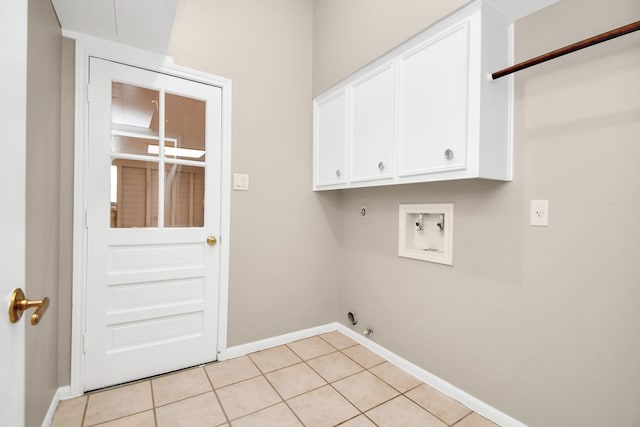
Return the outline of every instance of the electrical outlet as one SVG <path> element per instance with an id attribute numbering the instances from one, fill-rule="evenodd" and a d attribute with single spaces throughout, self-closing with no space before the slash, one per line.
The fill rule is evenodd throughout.
<path id="1" fill-rule="evenodd" d="M 549 204 L 548 200 L 531 200 L 530 213 L 530 225 L 535 226 L 548 226 L 549 216 Z"/>

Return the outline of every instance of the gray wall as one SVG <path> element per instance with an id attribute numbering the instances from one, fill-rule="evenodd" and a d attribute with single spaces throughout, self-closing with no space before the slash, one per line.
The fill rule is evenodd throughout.
<path id="1" fill-rule="evenodd" d="M 228 344 L 233 346 L 335 321 L 338 313 L 340 195 L 336 193 L 317 195 L 311 191 L 312 131 L 311 97 L 313 4 L 311 0 L 185 0 L 180 2 L 168 52 L 178 64 L 233 79 L 232 172 L 250 174 L 249 192 L 233 192 L 231 199 L 231 229 Z"/>
<path id="2" fill-rule="evenodd" d="M 362 327 L 372 326 L 378 343 L 530 426 L 640 426 L 640 340 L 639 288 L 640 209 L 640 36 L 636 33 L 517 74 L 516 80 L 514 182 L 464 181 L 342 191 L 341 322 L 347 310 L 357 311 Z M 315 1 L 314 44 L 314 94 L 317 94 L 452 9 L 461 2 L 411 2 L 348 0 Z M 562 0 L 555 5 L 519 21 L 516 26 L 516 58 L 522 60 L 630 22 L 640 15 L 638 0 Z M 451 267 L 397 257 L 398 203 L 454 202 L 455 206 L 454 261 Z M 531 199 L 550 200 L 550 227 L 542 228 L 528 226 L 528 204 Z M 358 218 L 360 205 L 368 205 L 368 220 Z"/>
<path id="3" fill-rule="evenodd" d="M 62 42 L 61 66 L 60 133 L 60 195 L 59 218 L 60 235 L 59 248 L 59 287 L 57 296 L 59 307 L 59 340 L 58 344 L 59 348 L 58 375 L 60 385 L 70 384 L 71 354 L 72 289 L 73 251 L 73 236 L 74 138 L 75 90 L 75 41 L 63 37 Z"/>
<path id="4" fill-rule="evenodd" d="M 470 0 L 439 0 L 435 1 L 413 0 L 314 0 L 313 66 L 313 78 L 314 96 L 378 57 L 391 50 L 399 44 L 468 2 Z"/>
<path id="5" fill-rule="evenodd" d="M 26 426 L 40 426 L 58 386 L 58 253 L 60 239 L 59 230 L 60 117 L 61 33 L 56 16 L 49 1 L 33 1 L 29 2 L 28 43 L 27 107 L 26 192 L 26 298 L 38 299 L 49 295 L 51 303 L 39 326 L 34 327 L 27 323 L 26 330 Z M 32 311 L 28 311 L 23 321 L 28 321 Z"/>

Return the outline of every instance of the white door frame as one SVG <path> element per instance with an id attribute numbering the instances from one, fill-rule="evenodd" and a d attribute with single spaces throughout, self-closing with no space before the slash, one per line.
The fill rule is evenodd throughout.
<path id="1" fill-rule="evenodd" d="M 218 359 L 222 360 L 226 358 L 227 344 L 227 316 L 229 263 L 231 140 L 231 80 L 175 65 L 169 57 L 141 50 L 78 33 L 63 30 L 63 36 L 76 40 L 75 51 L 75 129 L 74 164 L 73 274 L 72 305 L 71 396 L 80 396 L 84 391 L 84 374 L 85 368 L 84 343 L 86 294 L 87 230 L 85 226 L 87 199 L 88 146 L 88 125 L 89 57 L 96 57 L 219 87 L 222 91 L 222 128 L 221 197 L 220 261 L 219 280 L 218 335 Z"/>

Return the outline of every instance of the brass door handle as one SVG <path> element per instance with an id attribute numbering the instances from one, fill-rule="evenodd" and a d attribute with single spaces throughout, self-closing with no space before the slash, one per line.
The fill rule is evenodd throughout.
<path id="1" fill-rule="evenodd" d="M 21 318 L 25 310 L 32 308 L 37 308 L 31 317 L 31 325 L 37 325 L 46 311 L 49 305 L 49 300 L 48 296 L 40 300 L 33 301 L 25 299 L 24 293 L 21 288 L 17 288 L 12 292 L 9 309 L 9 317 L 11 322 L 14 323 L 18 322 Z"/>
<path id="2" fill-rule="evenodd" d="M 214 246 L 217 244 L 217 240 L 215 236 L 211 235 L 209 236 L 208 236 L 206 241 L 209 246 Z"/>

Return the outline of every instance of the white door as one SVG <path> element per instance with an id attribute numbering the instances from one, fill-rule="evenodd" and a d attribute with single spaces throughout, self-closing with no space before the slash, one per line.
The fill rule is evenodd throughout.
<path id="1" fill-rule="evenodd" d="M 469 35 L 468 22 L 424 43 L 402 57 L 400 63 L 400 105 L 399 176 L 405 176 L 462 169 L 466 167 L 468 93 L 469 69 Z"/>
<path id="2" fill-rule="evenodd" d="M 395 101 L 395 78 L 393 65 L 387 65 L 381 69 L 375 71 L 353 85 L 352 120 L 352 162 L 351 175 L 352 181 L 362 181 L 392 177 L 395 123 L 394 105 Z"/>
<path id="3" fill-rule="evenodd" d="M 316 126 L 314 138 L 316 163 L 315 168 L 315 184 L 319 186 L 345 183 L 347 175 L 345 170 L 346 136 L 346 120 L 347 116 L 346 103 L 347 96 L 344 90 L 330 98 L 315 102 L 315 118 L 314 122 Z"/>
<path id="4" fill-rule="evenodd" d="M 27 1 L 0 2 L 0 39 L 12 42 L 3 44 L 3 52 L 0 61 L 3 76 L 0 80 L 0 138 L 2 142 L 3 156 L 6 160 L 0 170 L 0 198 L 2 205 L 0 212 L 0 224 L 2 237 L 0 239 L 0 307 L 0 424 L 13 427 L 23 426 L 25 418 L 25 336 L 25 317 L 17 323 L 10 323 L 8 313 L 9 300 L 13 289 L 20 287 L 24 289 L 25 281 L 25 175 L 26 120 L 27 32 Z"/>
<path id="5" fill-rule="evenodd" d="M 90 62 L 88 200 L 86 217 L 88 234 L 85 351 L 85 391 L 146 377 L 215 360 L 217 355 L 217 333 L 220 250 L 214 240 L 220 231 L 221 137 L 221 88 L 93 58 Z"/>

